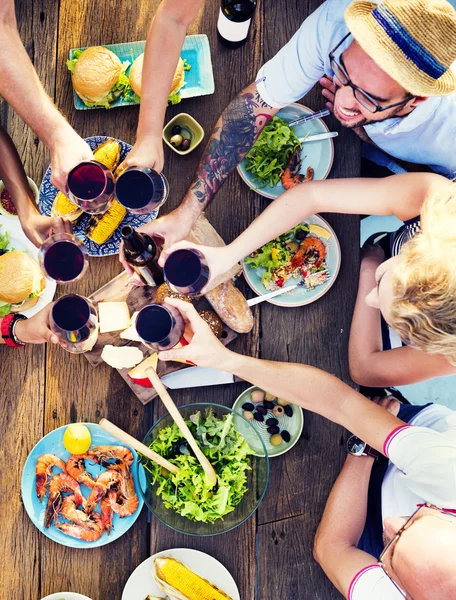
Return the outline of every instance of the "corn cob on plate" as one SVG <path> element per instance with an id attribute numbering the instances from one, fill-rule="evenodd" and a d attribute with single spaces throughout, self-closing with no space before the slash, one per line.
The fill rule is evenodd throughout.
<path id="1" fill-rule="evenodd" d="M 142 562 L 129 578 L 122 594 L 122 600 L 135 600 L 149 598 L 166 598 L 172 600 L 240 600 L 240 594 L 235 582 L 228 570 L 218 561 L 211 556 L 197 550 L 180 548 L 160 552 Z"/>
<path id="2" fill-rule="evenodd" d="M 126 211 L 118 202 L 114 201 L 110 209 L 103 215 L 92 216 L 84 213 L 80 213 L 76 206 L 53 186 L 50 181 L 51 172 L 49 167 L 44 176 L 40 189 L 39 208 L 43 215 L 60 214 L 72 220 L 74 234 L 82 240 L 86 247 L 90 256 L 104 256 L 117 254 L 121 240 L 120 225 L 129 225 L 136 228 L 157 217 L 158 210 L 146 215 L 134 215 Z M 95 159 L 104 164 L 114 172 L 131 150 L 131 146 L 125 142 L 104 136 L 86 137 L 86 141 L 94 152 Z"/>

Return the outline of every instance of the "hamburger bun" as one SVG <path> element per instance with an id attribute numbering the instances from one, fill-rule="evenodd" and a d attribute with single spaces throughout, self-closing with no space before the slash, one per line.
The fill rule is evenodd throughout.
<path id="1" fill-rule="evenodd" d="M 16 312 L 24 310 L 33 306 L 37 303 L 39 297 L 29 298 L 32 293 L 40 294 L 45 288 L 45 280 L 38 264 L 30 257 L 26 253 L 13 250 L 0 256 L 0 301 L 13 305 L 21 305 L 11 307 L 12 312 Z"/>
<path id="2" fill-rule="evenodd" d="M 169 287 L 167 283 L 163 283 L 157 288 L 155 298 L 155 302 L 163 303 L 166 298 L 173 298 L 187 302 L 192 304 L 192 300 L 188 296 L 182 295 L 174 291 Z"/>
<path id="3" fill-rule="evenodd" d="M 211 330 L 218 339 L 221 339 L 223 331 L 223 324 L 220 318 L 216 314 L 216 313 L 210 310 L 202 310 L 198 312 L 198 313 L 203 320 L 208 324 Z"/>
<path id="4" fill-rule="evenodd" d="M 106 48 L 101 46 L 95 46 L 84 50 L 75 64 L 72 77 L 74 89 L 80 98 L 85 102 L 94 103 L 102 102 L 106 97 L 117 82 L 122 72 L 122 65 L 120 60 L 113 52 Z"/>
<path id="5" fill-rule="evenodd" d="M 141 96 L 141 88 L 144 53 L 135 59 L 130 69 L 129 76 L 130 84 L 134 92 L 139 96 Z M 174 76 L 170 91 L 170 95 L 178 92 L 184 83 L 184 61 L 180 57 L 178 63 Z"/>

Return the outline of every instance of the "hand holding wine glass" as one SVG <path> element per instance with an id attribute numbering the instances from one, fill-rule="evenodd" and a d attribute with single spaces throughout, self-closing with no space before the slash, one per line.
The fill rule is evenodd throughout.
<path id="1" fill-rule="evenodd" d="M 15 334 L 18 340 L 26 344 L 42 344 L 48 342 L 55 344 L 59 344 L 59 337 L 50 329 L 49 319 L 53 304 L 49 304 L 31 318 L 18 321 L 15 327 Z"/>

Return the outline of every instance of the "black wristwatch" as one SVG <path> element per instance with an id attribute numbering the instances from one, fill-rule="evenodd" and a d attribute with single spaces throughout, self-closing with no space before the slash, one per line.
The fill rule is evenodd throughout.
<path id="1" fill-rule="evenodd" d="M 346 445 L 346 449 L 348 453 L 354 456 L 371 456 L 377 459 L 382 456 L 380 452 L 377 451 L 359 438 L 353 435 L 348 438 Z"/>

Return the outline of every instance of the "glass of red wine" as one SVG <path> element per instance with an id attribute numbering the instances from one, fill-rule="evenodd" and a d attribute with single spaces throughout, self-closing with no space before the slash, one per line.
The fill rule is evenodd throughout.
<path id="1" fill-rule="evenodd" d="M 185 325 L 183 318 L 180 312 L 174 307 L 160 303 L 153 303 L 142 308 L 138 313 L 135 324 L 137 332 L 145 345 L 153 349 L 161 351 L 168 350 L 176 346 L 181 340 L 183 336 Z"/>
<path id="2" fill-rule="evenodd" d="M 134 214 L 147 214 L 161 207 L 167 199 L 169 192 L 169 185 L 165 176 L 161 173 L 149 168 L 142 168 L 133 166 L 126 169 L 117 179 L 115 185 L 115 196 L 120 203 L 130 212 Z"/>
<path id="3" fill-rule="evenodd" d="M 191 296 L 197 296 L 207 283 L 210 277 L 210 271 L 206 260 L 203 254 L 199 251 L 195 249 L 180 249 L 171 253 L 166 260 L 164 267 L 164 277 L 171 289 L 180 294 Z"/>
<path id="4" fill-rule="evenodd" d="M 96 310 L 93 304 L 84 297 L 76 294 L 69 294 L 59 298 L 54 304 L 51 311 L 50 320 L 50 325 L 51 329 L 59 338 L 60 345 L 66 350 L 71 353 L 83 353 L 92 349 L 96 342 L 98 337 L 98 320 Z"/>
<path id="5" fill-rule="evenodd" d="M 102 164 L 96 161 L 84 161 L 72 169 L 68 176 L 66 190 L 68 197 L 85 212 L 89 214 L 100 214 L 105 212 L 110 206 L 114 197 L 114 180 L 113 175 L 109 169 Z"/>
<path id="6" fill-rule="evenodd" d="M 64 233 L 57 233 L 48 238 L 40 248 L 39 253 L 39 260 L 40 266 L 46 276 L 60 284 L 65 284 L 76 281 L 82 277 L 88 266 L 87 251 L 82 241 L 72 234 Z"/>

